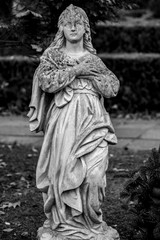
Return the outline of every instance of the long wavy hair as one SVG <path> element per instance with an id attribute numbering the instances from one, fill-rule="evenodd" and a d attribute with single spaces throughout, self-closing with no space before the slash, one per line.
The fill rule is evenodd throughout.
<path id="1" fill-rule="evenodd" d="M 96 54 L 96 50 L 94 48 L 92 44 L 91 33 L 90 29 L 89 20 L 86 13 L 85 12 L 82 8 L 75 6 L 73 6 L 72 4 L 68 6 L 61 14 L 58 21 L 58 32 L 57 32 L 53 41 L 50 45 L 49 47 L 53 47 L 57 49 L 61 49 L 65 44 L 65 39 L 62 26 L 66 17 L 66 16 L 71 9 L 77 13 L 81 16 L 82 16 L 83 21 L 85 29 L 85 32 L 83 38 L 83 44 L 84 48 L 90 52 L 90 53 L 95 54 Z"/>

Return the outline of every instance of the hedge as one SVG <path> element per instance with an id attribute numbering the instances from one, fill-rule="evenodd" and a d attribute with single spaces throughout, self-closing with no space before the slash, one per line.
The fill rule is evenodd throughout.
<path id="1" fill-rule="evenodd" d="M 3 111 L 3 109 L 8 109 L 12 111 L 12 110 L 18 113 L 22 111 L 26 111 L 28 109 L 28 105 L 30 100 L 31 92 L 31 87 L 33 75 L 35 70 L 38 65 L 38 63 L 36 59 L 32 59 L 32 60 L 27 57 L 10 57 L 6 58 L 6 57 L 0 59 L 0 107 Z"/>
<path id="2" fill-rule="evenodd" d="M 159 112 L 160 110 L 160 93 L 159 95 L 160 89 L 160 54 L 121 54 L 117 55 L 109 54 L 102 54 L 100 55 L 104 62 L 108 67 L 110 69 L 116 74 L 120 81 L 121 85 L 119 93 L 115 99 L 107 101 L 105 101 L 106 107 L 112 108 L 115 103 L 118 109 L 124 112 L 128 112 L 132 113 L 139 112 L 146 112 L 150 113 L 154 111 Z"/>
<path id="3" fill-rule="evenodd" d="M 111 53 L 131 52 L 156 53 L 160 53 L 160 20 L 152 20 L 140 23 L 125 22 L 113 23 L 109 23 L 109 22 L 104 25 L 98 25 L 96 29 L 96 33 L 92 37 L 94 46 L 97 50 L 98 53 L 108 52 Z M 16 41 L 18 41 L 16 35 L 15 37 L 13 32 L 6 32 L 10 30 L 0 27 L 0 36 L 1 40 L 10 41 L 11 47 L 9 48 L 0 48 L 0 55 L 6 55 L 21 54 L 25 55 L 29 51 L 28 46 L 22 48 L 20 42 L 18 42 L 19 46 L 20 47 L 16 47 Z M 45 48 L 50 44 L 46 43 L 47 46 Z M 7 41 L 6 44 L 7 46 Z M 44 45 L 46 44 L 41 44 Z"/>
<path id="4" fill-rule="evenodd" d="M 98 53 L 108 52 L 111 53 L 131 52 L 156 53 L 160 53 L 160 21 L 156 20 L 158 21 L 148 22 L 148 25 L 138 24 L 127 24 L 126 22 L 122 23 L 117 23 L 105 25 L 101 25 L 97 27 L 95 36 L 93 36 L 93 41 L 94 45 L 97 50 Z"/>
<path id="5" fill-rule="evenodd" d="M 135 54 L 128 55 L 122 54 L 118 55 L 108 54 L 102 54 L 100 56 L 107 66 L 116 74 L 120 81 L 121 85 L 119 93 L 116 98 L 110 99 L 105 99 L 105 105 L 107 110 L 111 111 L 116 108 L 116 110 L 121 110 L 124 112 L 130 112 L 130 113 L 147 111 L 148 112 L 156 111 L 159 112 L 160 110 L 160 93 L 159 95 L 160 87 L 160 55 L 145 55 Z M 19 113 L 28 110 L 28 105 L 30 100 L 32 80 L 34 72 L 38 64 L 38 60 L 26 58 L 21 59 L 15 58 L 14 59 L 8 58 L 0 58 L 0 109 L 7 109 L 15 111 Z"/>

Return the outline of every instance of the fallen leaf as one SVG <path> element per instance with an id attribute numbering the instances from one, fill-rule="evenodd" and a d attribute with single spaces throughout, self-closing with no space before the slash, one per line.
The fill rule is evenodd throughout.
<path id="1" fill-rule="evenodd" d="M 30 234 L 27 232 L 23 232 L 21 235 L 21 236 L 26 237 Z"/>
<path id="2" fill-rule="evenodd" d="M 30 158 L 34 155 L 32 154 L 28 154 L 27 157 Z"/>
<path id="3" fill-rule="evenodd" d="M 19 179 L 22 181 L 26 183 L 26 187 L 29 188 L 30 188 L 30 184 L 28 180 L 26 180 L 23 176 Z"/>
<path id="4" fill-rule="evenodd" d="M 20 207 L 20 203 L 21 205 L 20 201 L 14 203 L 8 202 L 6 202 L 1 205 L 3 206 L 0 206 L 1 209 L 9 208 L 13 207 L 15 210 L 16 207 Z"/>
<path id="5" fill-rule="evenodd" d="M 146 160 L 143 160 L 144 165 L 148 160 L 149 159 L 144 159 Z"/>
<path id="6" fill-rule="evenodd" d="M 18 185 L 14 182 L 11 182 L 10 185 L 11 186 L 15 186 Z"/>
<path id="7" fill-rule="evenodd" d="M 18 175 L 22 175 L 22 172 L 17 172 L 14 174 Z"/>
<path id="8" fill-rule="evenodd" d="M 5 229 L 3 229 L 3 232 L 8 232 L 8 233 L 13 231 L 15 229 L 9 228 Z"/>
<path id="9" fill-rule="evenodd" d="M 11 222 L 16 226 L 21 226 L 21 223 L 18 221 L 14 222 Z"/>
<path id="10" fill-rule="evenodd" d="M 12 145 L 8 145 L 10 144 L 7 145 L 10 150 L 12 150 Z"/>
<path id="11" fill-rule="evenodd" d="M 8 203 L 6 202 L 5 204 L 4 202 L 2 206 L 0 206 L 1 209 L 4 209 L 8 207 Z"/>
<path id="12" fill-rule="evenodd" d="M 33 152 L 37 153 L 38 151 L 33 145 L 32 150 Z"/>
<path id="13" fill-rule="evenodd" d="M 5 222 L 5 225 L 10 226 L 10 223 L 9 222 Z"/>
<path id="14" fill-rule="evenodd" d="M 5 176 L 10 177 L 14 175 L 10 173 L 9 173 Z"/>
<path id="15" fill-rule="evenodd" d="M 22 196 L 22 193 L 20 192 L 16 192 L 12 194 L 14 195 L 13 196 L 17 197 Z"/>
<path id="16" fill-rule="evenodd" d="M 19 179 L 22 181 L 26 181 L 26 180 L 23 176 Z"/>
<path id="17" fill-rule="evenodd" d="M 0 211 L 0 215 L 5 215 L 5 212 L 4 211 Z"/>
<path id="18" fill-rule="evenodd" d="M 0 168 L 3 168 L 7 166 L 7 164 L 5 162 L 1 161 L 0 162 Z M 2 159 L 1 158 L 1 160 L 2 160 Z"/>
<path id="19" fill-rule="evenodd" d="M 21 202 L 19 200 L 18 202 L 12 203 L 13 208 L 20 207 Z"/>

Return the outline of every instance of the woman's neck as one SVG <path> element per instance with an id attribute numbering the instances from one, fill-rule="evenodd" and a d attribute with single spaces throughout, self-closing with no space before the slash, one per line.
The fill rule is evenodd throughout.
<path id="1" fill-rule="evenodd" d="M 66 43 L 65 50 L 66 53 L 76 55 L 81 54 L 85 52 L 85 50 L 83 46 L 83 42 L 73 43 L 67 41 Z"/>

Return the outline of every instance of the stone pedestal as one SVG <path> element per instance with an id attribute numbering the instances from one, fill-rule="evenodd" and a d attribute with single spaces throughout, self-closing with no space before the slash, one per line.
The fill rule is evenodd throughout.
<path id="1" fill-rule="evenodd" d="M 58 232 L 51 230 L 53 229 L 47 228 L 42 227 L 38 229 L 38 240 L 84 240 L 79 238 L 74 238 L 74 236 L 64 236 Z M 120 240 L 120 239 L 119 235 L 117 231 L 111 227 L 107 227 L 107 230 L 100 234 L 95 234 L 95 238 L 93 239 L 92 237 L 92 240 Z M 86 239 L 85 237 L 85 240 L 89 240 L 91 239 Z"/>

